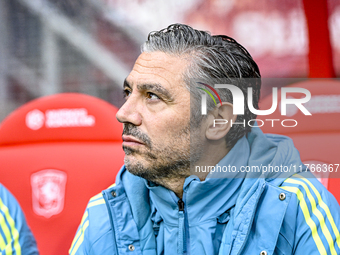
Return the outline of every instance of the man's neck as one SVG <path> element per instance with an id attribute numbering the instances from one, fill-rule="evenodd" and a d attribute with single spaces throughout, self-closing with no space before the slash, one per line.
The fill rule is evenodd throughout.
<path id="1" fill-rule="evenodd" d="M 176 179 L 172 178 L 173 179 L 164 179 L 157 181 L 157 185 L 158 184 L 174 192 L 177 196 L 177 197 L 182 198 L 183 194 L 183 189 L 184 183 L 186 178 L 180 178 Z"/>
<path id="2" fill-rule="evenodd" d="M 209 173 L 208 171 L 204 172 L 194 172 L 195 170 L 195 166 L 214 166 L 224 158 L 229 151 L 228 149 L 224 149 L 218 150 L 215 147 L 214 150 L 209 150 L 213 152 L 214 153 L 207 153 L 203 155 L 202 156 L 197 162 L 191 164 L 191 172 L 189 168 L 187 171 L 187 176 L 176 178 L 165 178 L 154 180 L 152 181 L 172 191 L 180 198 L 182 198 L 183 194 L 183 188 L 185 180 L 185 179 L 191 175 L 195 175 L 202 181 L 204 181 Z"/>

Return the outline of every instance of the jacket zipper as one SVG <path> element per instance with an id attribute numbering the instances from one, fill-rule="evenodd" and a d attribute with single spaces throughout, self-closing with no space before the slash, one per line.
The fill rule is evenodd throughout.
<path id="1" fill-rule="evenodd" d="M 178 215 L 179 222 L 178 225 L 178 236 L 177 249 L 177 253 L 183 255 L 185 250 L 185 221 L 184 214 L 185 216 L 184 209 L 184 203 L 182 199 L 179 199 L 178 202 L 178 210 L 179 208 Z"/>

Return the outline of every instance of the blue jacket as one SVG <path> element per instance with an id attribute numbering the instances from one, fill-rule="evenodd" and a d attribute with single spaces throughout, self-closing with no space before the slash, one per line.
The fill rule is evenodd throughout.
<path id="1" fill-rule="evenodd" d="M 23 213 L 17 201 L 12 195 L 4 186 L 0 184 L 0 251 L 2 255 L 37 255 L 38 252 L 35 240 L 27 224 Z"/>
<path id="2" fill-rule="evenodd" d="M 187 178 L 184 184 L 183 200 L 179 199 L 173 192 L 130 174 L 123 166 L 117 177 L 116 184 L 90 199 L 70 250 L 70 255 L 93 254 L 146 254 L 150 255 L 163 254 L 241 254 L 252 255 L 325 254 L 340 255 L 340 208 L 334 197 L 305 169 L 299 158 L 299 154 L 288 137 L 273 135 L 265 135 L 256 127 L 247 136 L 243 137 L 209 174 L 205 181 L 201 181 L 194 175 Z M 230 166 L 234 166 L 239 170 L 235 173 L 217 172 L 218 166 Z M 276 170 L 269 171 L 270 166 Z M 256 168 L 263 171 L 256 172 Z"/>

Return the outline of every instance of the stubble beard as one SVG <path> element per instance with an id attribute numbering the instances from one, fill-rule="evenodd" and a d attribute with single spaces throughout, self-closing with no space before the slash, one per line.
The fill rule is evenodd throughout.
<path id="1" fill-rule="evenodd" d="M 126 155 L 124 162 L 128 171 L 133 174 L 160 185 L 162 185 L 170 180 L 184 179 L 190 175 L 190 166 L 192 161 L 196 161 L 196 153 L 190 153 L 194 148 L 196 151 L 199 146 L 190 146 L 190 125 L 189 125 L 179 132 L 166 144 L 162 147 L 151 142 L 150 138 L 145 134 L 142 133 L 138 128 L 131 124 L 125 124 L 123 134 L 134 136 L 144 142 L 146 151 L 140 151 L 129 147 L 123 146 L 123 149 Z M 137 155 L 144 158 L 141 160 L 137 160 Z M 134 159 L 129 159 L 129 155 L 134 156 Z"/>

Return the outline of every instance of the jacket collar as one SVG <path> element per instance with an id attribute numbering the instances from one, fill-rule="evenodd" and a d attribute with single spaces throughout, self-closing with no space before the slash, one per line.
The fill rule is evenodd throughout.
<path id="1" fill-rule="evenodd" d="M 242 166 L 247 165 L 250 152 L 247 140 L 244 136 L 237 143 L 234 147 L 215 167 L 215 171 L 209 173 L 207 177 L 204 181 L 200 181 L 198 177 L 194 175 L 187 177 L 183 187 L 183 200 L 185 204 L 188 217 L 191 224 L 196 224 L 211 219 L 215 220 L 226 211 L 235 205 L 239 192 L 246 173 L 236 172 L 228 172 L 218 171 L 219 167 L 231 165 L 238 169 Z M 154 205 L 154 209 L 159 213 L 161 218 L 168 224 L 175 224 L 178 220 L 177 215 L 179 198 L 171 191 L 161 186 L 145 181 L 145 185 L 150 191 L 150 196 L 151 200 Z"/>

